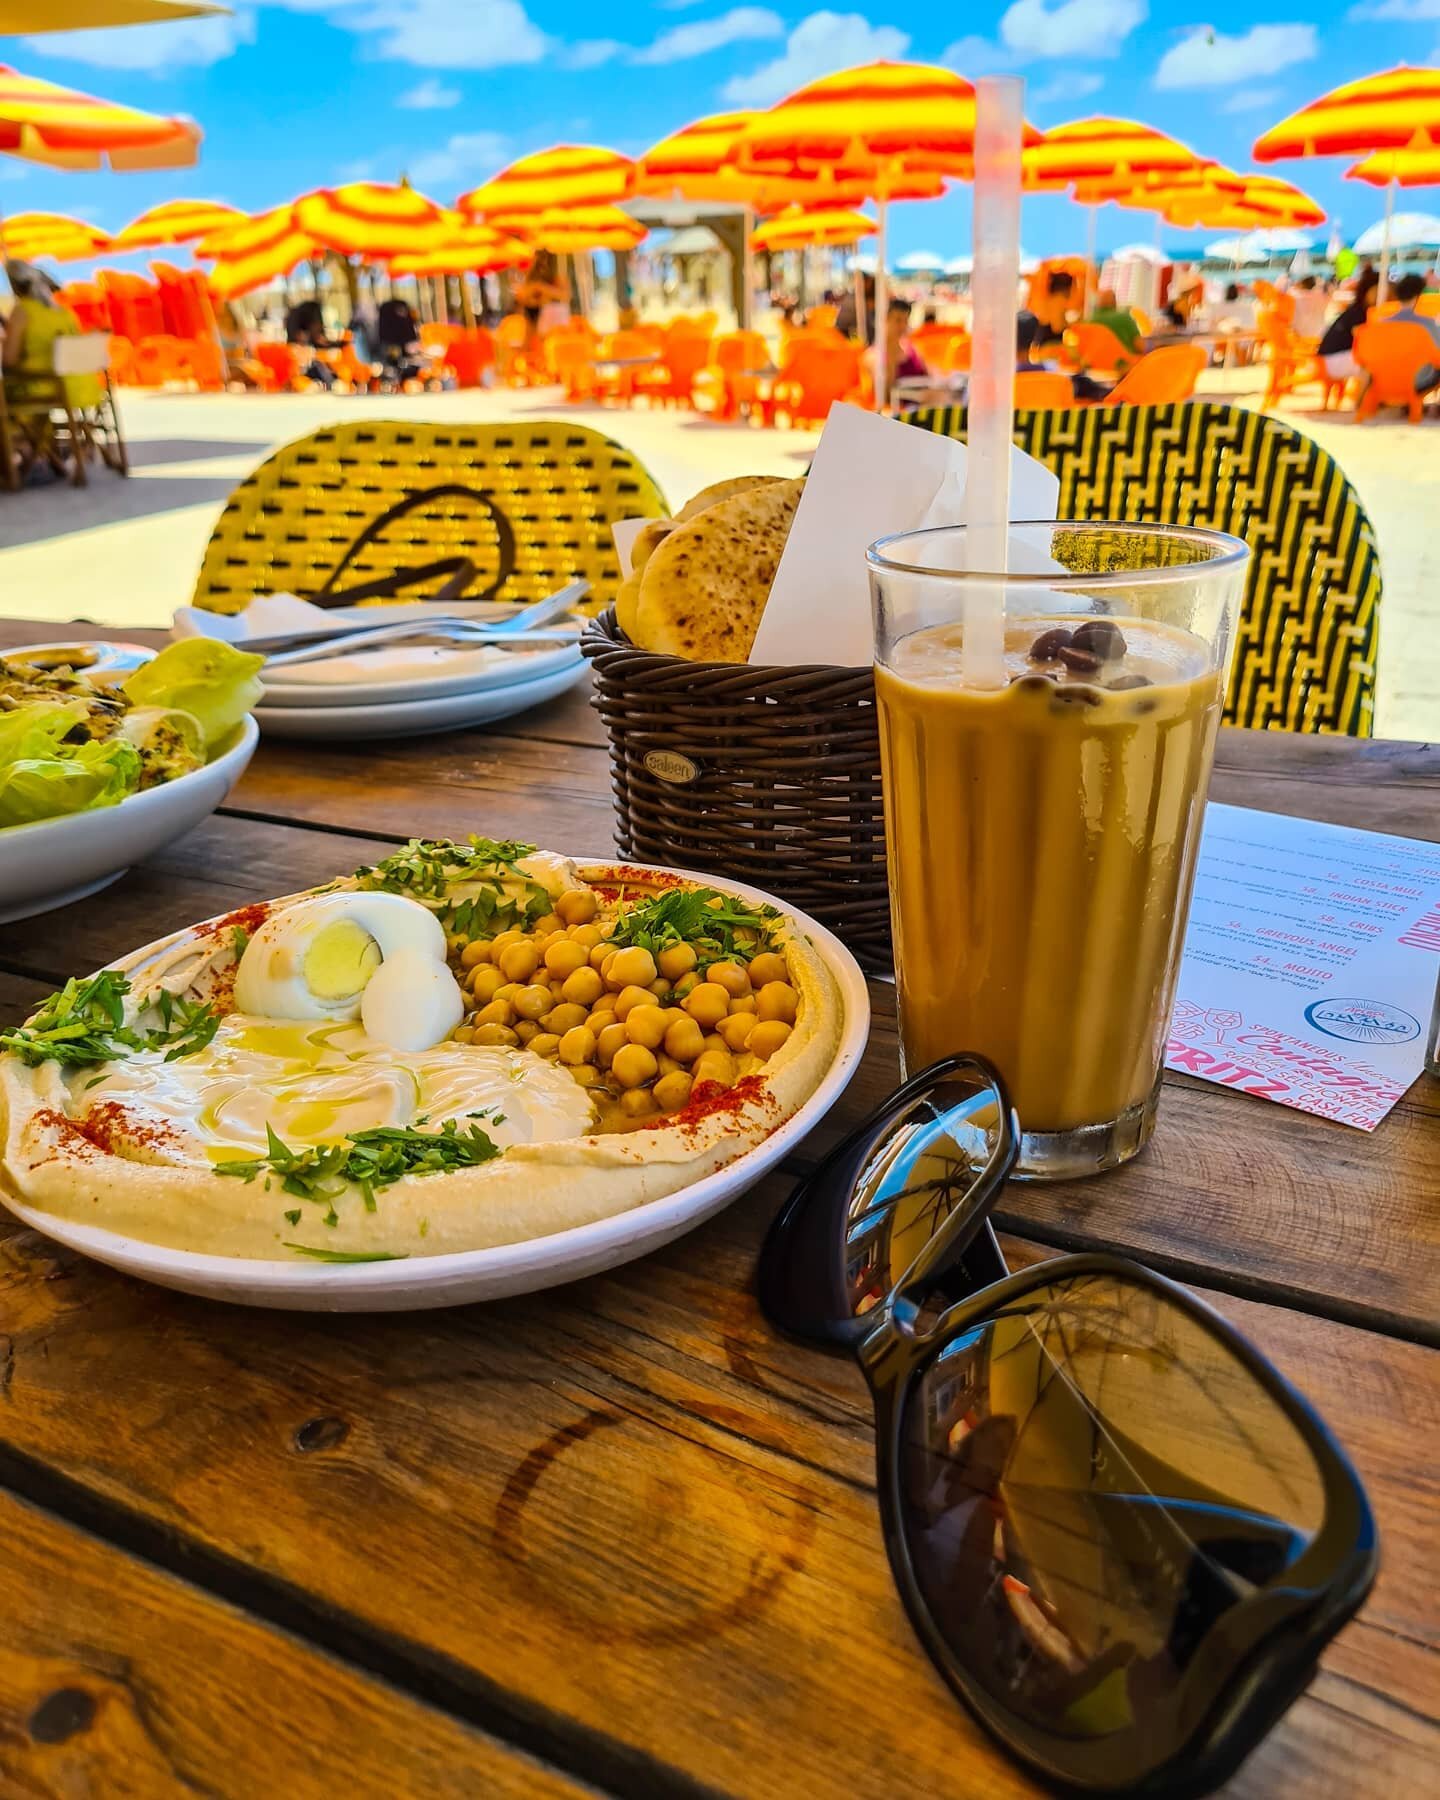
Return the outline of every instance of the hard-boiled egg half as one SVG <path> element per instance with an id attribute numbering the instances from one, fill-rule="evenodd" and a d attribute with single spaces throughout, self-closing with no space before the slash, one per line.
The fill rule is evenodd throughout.
<path id="1" fill-rule="evenodd" d="M 446 962 L 446 937 L 438 918 L 420 903 L 398 894 L 337 892 L 300 901 L 268 917 L 244 949 L 237 971 L 234 1002 L 240 1012 L 264 1018 L 360 1020 L 369 1036 L 403 1051 L 420 1051 L 444 1041 L 461 1021 L 464 1009 L 460 989 Z"/>

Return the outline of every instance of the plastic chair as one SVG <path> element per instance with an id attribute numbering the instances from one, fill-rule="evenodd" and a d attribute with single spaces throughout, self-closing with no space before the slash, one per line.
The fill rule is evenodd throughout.
<path id="1" fill-rule="evenodd" d="M 129 339 L 117 334 L 111 334 L 109 341 L 109 378 L 113 386 L 135 385 L 134 347 Z"/>
<path id="2" fill-rule="evenodd" d="M 1370 377 L 1357 406 L 1356 419 L 1362 421 L 1373 417 L 1383 405 L 1404 407 L 1411 423 L 1421 423 L 1425 394 L 1416 391 L 1415 380 L 1421 369 L 1440 367 L 1440 352 L 1426 328 L 1414 322 L 1387 320 L 1358 326 L 1354 334 L 1354 358 Z"/>
<path id="3" fill-rule="evenodd" d="M 100 270 L 96 279 L 110 314 L 111 329 L 137 343 L 147 338 L 166 335 L 166 323 L 157 288 L 139 276 L 122 271 Z"/>
<path id="4" fill-rule="evenodd" d="M 461 332 L 447 344 L 444 361 L 461 388 L 472 388 L 484 385 L 486 372 L 496 364 L 496 348 L 494 336 L 488 329 L 479 327 Z"/>
<path id="5" fill-rule="evenodd" d="M 739 331 L 720 335 L 712 340 L 707 366 L 700 371 L 695 382 L 695 404 L 718 419 L 733 419 L 759 398 L 759 374 L 770 366 L 770 353 L 764 338 L 756 331 Z"/>
<path id="6" fill-rule="evenodd" d="M 1194 395 L 1199 376 L 1207 366 L 1208 354 L 1203 347 L 1191 344 L 1157 346 L 1135 362 L 1099 404 L 1165 405 L 1189 400 Z"/>
<path id="7" fill-rule="evenodd" d="M 696 378 L 707 363 L 710 351 L 709 336 L 689 323 L 673 322 L 666 334 L 660 366 L 635 372 L 634 394 L 665 405 L 693 404 Z"/>
<path id="8" fill-rule="evenodd" d="M 597 362 L 602 364 L 609 359 L 632 361 L 631 367 L 596 368 L 596 392 L 602 401 L 620 401 L 628 404 L 635 389 L 636 376 L 649 364 L 644 360 L 659 357 L 659 344 L 663 344 L 663 332 L 654 327 L 635 327 L 618 331 L 602 338 L 594 354 Z"/>
<path id="9" fill-rule="evenodd" d="M 563 385 L 567 401 L 576 402 L 594 398 L 596 391 L 596 374 L 592 349 L 588 341 L 580 334 L 565 333 L 552 335 L 544 345 L 547 366 L 554 380 Z"/>
<path id="10" fill-rule="evenodd" d="M 1108 326 L 1092 321 L 1079 321 L 1065 330 L 1059 359 L 1063 366 L 1078 372 L 1102 375 L 1122 374 L 1137 362 L 1139 354 L 1128 350 Z"/>
<path id="11" fill-rule="evenodd" d="M 1252 550 L 1225 719 L 1246 726 L 1370 735 L 1374 709 L 1381 573 L 1373 529 L 1351 485 L 1330 454 L 1291 424 L 1256 411 L 1204 398 L 1173 406 L 1088 406 L 1016 415 L 1015 442 L 1059 475 L 1058 518 L 1149 521 L 1222 530 L 1247 540 Z M 964 408 L 929 408 L 909 416 L 908 423 L 963 438 L 967 432 Z"/>
<path id="12" fill-rule="evenodd" d="M 809 307 L 806 316 L 806 327 L 831 329 L 835 327 L 839 312 L 839 305 L 822 304 Z"/>
<path id="13" fill-rule="evenodd" d="M 503 385 L 520 387 L 530 384 L 532 372 L 528 351 L 529 329 L 527 321 L 521 313 L 513 313 L 501 319 L 495 331 L 498 376 Z"/>
<path id="14" fill-rule="evenodd" d="M 931 323 L 922 324 L 908 333 L 909 338 L 924 361 L 930 368 L 943 368 L 945 356 L 952 344 L 963 340 L 968 347 L 970 335 L 962 326 L 954 324 Z"/>
<path id="15" fill-rule="evenodd" d="M 268 371 L 277 391 L 307 391 L 310 385 L 300 373 L 298 360 L 292 347 L 288 344 L 259 339 L 254 348 L 255 359 Z"/>
<path id="16" fill-rule="evenodd" d="M 102 331 L 57 337 L 53 344 L 51 373 L 10 370 L 5 379 L 5 402 L 16 440 L 18 479 L 22 484 L 32 467 L 43 460 L 78 487 L 88 485 L 87 464 L 94 455 L 121 476 L 129 473 L 128 459 L 108 375 L 110 355 L 110 336 Z"/>
<path id="17" fill-rule="evenodd" d="M 837 336 L 837 342 L 810 341 L 804 333 L 795 339 L 782 358 L 781 375 L 775 380 L 764 403 L 768 423 L 783 414 L 791 426 L 822 425 L 835 403 L 855 400 L 860 387 L 862 352 L 859 346 Z"/>
<path id="18" fill-rule="evenodd" d="M 938 363 L 938 370 L 945 373 L 966 372 L 971 369 L 973 340 L 968 334 L 961 333 L 955 336 L 945 348 Z"/>
<path id="19" fill-rule="evenodd" d="M 110 331 L 112 327 L 108 298 L 98 283 L 72 282 L 66 284 L 57 291 L 56 299 L 71 311 L 83 332 Z"/>
<path id="20" fill-rule="evenodd" d="M 1068 375 L 1054 371 L 1037 370 L 1016 372 L 1014 386 L 1014 404 L 1017 409 L 1045 409 L 1073 407 L 1076 403 L 1071 379 Z"/>
<path id="21" fill-rule="evenodd" d="M 497 598 L 518 602 L 542 599 L 572 579 L 587 579 L 596 608 L 613 603 L 622 576 L 610 528 L 619 518 L 667 516 L 665 495 L 632 453 L 595 430 L 564 422 L 480 424 L 364 420 L 339 424 L 305 436 L 271 455 L 230 495 L 206 550 L 194 597 L 195 605 L 223 613 L 240 612 L 258 592 L 316 594 L 369 523 L 399 501 L 453 485 L 473 491 L 476 499 L 437 493 L 388 525 L 350 564 L 340 584 L 347 587 L 454 556 L 466 556 L 478 568 L 472 591 L 483 592 L 508 565 Z"/>

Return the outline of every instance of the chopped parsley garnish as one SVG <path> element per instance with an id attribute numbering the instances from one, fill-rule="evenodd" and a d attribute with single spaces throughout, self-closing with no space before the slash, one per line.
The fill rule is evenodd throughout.
<path id="1" fill-rule="evenodd" d="M 350 1252 L 312 1247 L 289 1241 L 282 1241 L 283 1246 L 299 1254 L 316 1260 L 334 1264 L 353 1264 L 406 1259 L 407 1253 L 399 1252 Z"/>
<path id="2" fill-rule="evenodd" d="M 772 906 L 755 907 L 712 889 L 670 889 L 639 903 L 621 917 L 608 942 L 618 948 L 637 946 L 656 954 L 670 946 L 684 942 L 696 948 L 701 968 L 714 961 L 747 960 L 771 941 L 772 922 L 780 916 Z"/>
<path id="3" fill-rule="evenodd" d="M 115 970 L 104 970 L 83 980 L 73 978 L 43 1003 L 29 1024 L 0 1034 L 0 1049 L 12 1051 L 31 1068 L 50 1060 L 72 1068 L 109 1062 L 136 1050 L 165 1048 L 167 1062 L 197 1052 L 212 1040 L 222 1018 L 210 1005 L 161 990 L 155 1001 L 162 1026 L 142 1033 L 125 1024 L 125 1001 L 131 990 L 128 978 Z"/>
<path id="4" fill-rule="evenodd" d="M 230 945 L 235 959 L 237 963 L 243 956 L 251 939 L 251 933 L 243 926 L 236 926 L 231 933 Z"/>
<path id="5" fill-rule="evenodd" d="M 375 1191 L 408 1176 L 448 1173 L 482 1164 L 500 1155 L 500 1150 L 477 1122 L 463 1131 L 459 1120 L 449 1119 L 436 1132 L 407 1127 L 377 1127 L 357 1132 L 335 1143 L 290 1149 L 268 1125 L 266 1155 L 216 1163 L 215 1172 L 249 1181 L 262 1173 L 277 1175 L 284 1193 L 328 1207 L 322 1222 L 332 1227 L 339 1221 L 333 1203 L 351 1185 L 359 1190 L 367 1210 L 375 1210 Z M 490 1117 L 484 1113 L 471 1113 L 470 1120 Z"/>
<path id="6" fill-rule="evenodd" d="M 297 1225 L 302 1215 L 300 1208 L 286 1210 L 283 1216 L 290 1225 Z"/>
<path id="7" fill-rule="evenodd" d="M 550 892 L 518 866 L 522 858 L 533 853 L 535 846 L 515 841 L 499 841 L 472 835 L 465 844 L 444 840 L 412 839 L 404 848 L 372 866 L 357 869 L 354 876 L 361 888 L 400 893 L 428 904 L 438 911 L 447 929 L 457 935 L 475 937 L 534 922 L 552 909 Z M 451 887 L 474 886 L 478 891 L 451 905 L 446 904 Z"/>
<path id="8" fill-rule="evenodd" d="M 146 1034 L 145 1047 L 153 1049 L 166 1048 L 165 1062 L 170 1062 L 198 1052 L 212 1041 L 221 1022 L 221 1015 L 206 1002 L 187 1000 L 182 996 L 162 990 L 155 1001 L 162 1020 L 161 1027 Z"/>

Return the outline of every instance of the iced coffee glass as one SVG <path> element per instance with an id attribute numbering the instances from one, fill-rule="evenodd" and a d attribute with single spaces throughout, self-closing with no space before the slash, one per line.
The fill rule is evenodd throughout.
<path id="1" fill-rule="evenodd" d="M 943 1056 L 969 1050 L 990 1057 L 1006 1079 L 1023 1132 L 1020 1172 L 1038 1178 L 1072 1178 L 1116 1166 L 1139 1152 L 1151 1134 L 1210 770 L 1249 553 L 1244 542 L 1215 532 L 1130 524 L 1045 522 L 1012 526 L 1007 572 L 973 567 L 967 528 L 945 527 L 884 539 L 870 548 L 889 872 L 903 1062 L 911 1072 Z M 1004 606 L 1003 632 L 992 626 L 986 658 L 979 609 Z"/>

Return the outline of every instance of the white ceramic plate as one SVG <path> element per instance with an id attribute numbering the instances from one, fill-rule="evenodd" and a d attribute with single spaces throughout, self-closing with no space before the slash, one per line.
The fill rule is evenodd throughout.
<path id="1" fill-rule="evenodd" d="M 339 705 L 263 704 L 255 709 L 255 716 L 265 733 L 292 738 L 316 740 L 346 740 L 428 735 L 486 723 L 514 715 L 559 695 L 585 677 L 587 666 L 578 651 L 567 651 L 567 663 L 545 675 L 500 687 L 488 686 L 438 698 Z"/>
<path id="2" fill-rule="evenodd" d="M 329 658 L 319 663 L 287 665 L 262 673 L 268 705 L 280 707 L 392 704 L 499 690 L 575 666 L 579 646 L 572 643 L 527 652 L 488 648 L 464 651 L 433 646 L 409 646 L 401 642 L 385 649 Z"/>
<path id="3" fill-rule="evenodd" d="M 45 912 L 92 894 L 119 878 L 131 866 L 193 828 L 221 804 L 250 761 L 260 734 L 254 718 L 245 718 L 231 747 L 199 770 L 131 796 L 111 807 L 0 829 L 0 924 Z"/>
<path id="4" fill-rule="evenodd" d="M 779 906 L 809 935 L 837 983 L 843 1011 L 841 1038 L 834 1060 L 819 1086 L 798 1112 L 761 1144 L 721 1170 L 674 1193 L 615 1216 L 547 1236 L 495 1248 L 392 1261 L 346 1265 L 233 1258 L 169 1249 L 58 1218 L 8 1200 L 10 1211 L 42 1235 L 135 1277 L 204 1297 L 275 1309 L 330 1312 L 372 1312 L 432 1309 L 532 1292 L 608 1270 L 644 1255 L 681 1236 L 738 1198 L 781 1161 L 831 1109 L 850 1082 L 868 1042 L 870 1011 L 865 978 L 850 952 L 822 926 L 762 891 L 711 876 L 678 871 L 752 902 Z M 187 934 L 180 932 L 123 960 L 133 967 Z M 632 865 L 637 875 L 677 872 Z M 579 860 L 618 867 L 605 857 Z"/>

